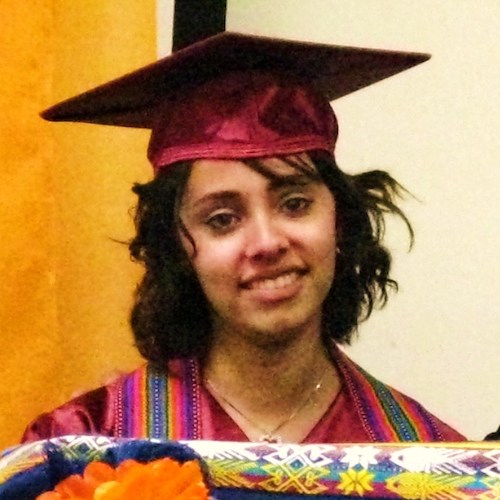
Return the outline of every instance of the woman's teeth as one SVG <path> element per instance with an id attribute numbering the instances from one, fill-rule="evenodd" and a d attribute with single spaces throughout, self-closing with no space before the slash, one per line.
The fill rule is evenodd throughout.
<path id="1" fill-rule="evenodd" d="M 270 290 L 282 288 L 291 284 L 298 279 L 298 272 L 290 272 L 271 279 L 267 279 L 257 280 L 251 284 L 251 288 L 261 290 Z"/>

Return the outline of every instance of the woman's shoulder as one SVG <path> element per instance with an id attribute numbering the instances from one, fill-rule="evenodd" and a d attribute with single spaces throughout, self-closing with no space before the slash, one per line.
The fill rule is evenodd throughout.
<path id="1" fill-rule="evenodd" d="M 353 401 L 358 415 L 362 422 L 363 426 L 373 441 L 389 442 L 408 441 L 465 441 L 465 437 L 431 413 L 419 402 L 377 379 L 354 362 L 335 345 L 331 352 L 348 392 Z"/>
<path id="2" fill-rule="evenodd" d="M 31 422 L 23 433 L 22 442 L 26 442 L 73 434 L 98 434 L 110 436 L 114 436 L 115 418 L 115 413 L 114 409 L 116 396 L 118 390 L 125 380 L 144 370 L 142 366 L 130 373 L 122 374 L 114 377 L 104 385 L 89 391 L 82 393 L 50 411 L 42 413 Z"/>
<path id="3" fill-rule="evenodd" d="M 111 386 L 102 386 L 72 399 L 49 412 L 42 413 L 31 422 L 25 431 L 22 438 L 22 442 L 32 441 L 70 434 L 107 434 L 106 430 L 107 418 Z"/>

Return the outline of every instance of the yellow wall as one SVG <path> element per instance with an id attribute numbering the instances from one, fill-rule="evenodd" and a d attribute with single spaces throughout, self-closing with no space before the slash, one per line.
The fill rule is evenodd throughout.
<path id="1" fill-rule="evenodd" d="M 150 172 L 145 159 L 147 132 L 81 125 L 44 123 L 37 113 L 51 104 L 154 60 L 156 56 L 156 21 L 154 0 L 130 0 L 119 2 L 112 0 L 33 0 L 24 2 L 4 2 L 0 3 L 2 60 L 0 67 L 1 94 L 0 149 L 1 174 L 0 191 L 0 273 L 0 322 L 2 333 L 0 356 L 0 448 L 16 443 L 25 425 L 38 413 L 64 401 L 76 390 L 84 390 L 100 384 L 117 369 L 126 370 L 136 365 L 139 359 L 133 348 L 127 322 L 133 287 L 140 270 L 129 261 L 126 247 L 112 240 L 127 240 L 133 233 L 128 211 L 135 201 L 130 189 L 133 182 L 147 180 Z"/>

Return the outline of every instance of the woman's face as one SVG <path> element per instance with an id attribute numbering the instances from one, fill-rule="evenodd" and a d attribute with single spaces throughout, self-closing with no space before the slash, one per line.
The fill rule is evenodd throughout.
<path id="1" fill-rule="evenodd" d="M 225 160 L 201 160 L 194 162 L 181 204 L 180 217 L 195 245 L 181 234 L 184 246 L 212 309 L 214 334 L 242 335 L 261 345 L 282 341 L 292 332 L 315 326 L 319 335 L 322 305 L 334 278 L 336 238 L 335 225 L 335 203 L 332 194 L 322 182 L 309 177 L 278 159 L 269 159 L 264 163 L 270 171 L 279 175 L 279 180 L 270 179 L 241 162 Z"/>

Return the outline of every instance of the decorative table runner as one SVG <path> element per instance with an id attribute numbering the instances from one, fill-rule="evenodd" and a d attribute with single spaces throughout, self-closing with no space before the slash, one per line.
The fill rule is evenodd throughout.
<path id="1" fill-rule="evenodd" d="M 486 442 L 419 444 L 324 444 L 308 445 L 195 441 L 184 442 L 202 457 L 208 466 L 215 497 L 220 500 L 231 499 L 298 499 L 305 495 L 323 499 L 360 497 L 372 499 L 393 498 L 437 500 L 460 500 L 465 499 L 500 500 L 500 442 Z M 97 436 L 66 436 L 49 441 L 61 449 L 67 457 L 88 462 L 99 459 L 106 450 L 126 441 Z M 45 440 L 8 449 L 0 455 L 0 485 L 16 474 L 43 462 Z"/>

